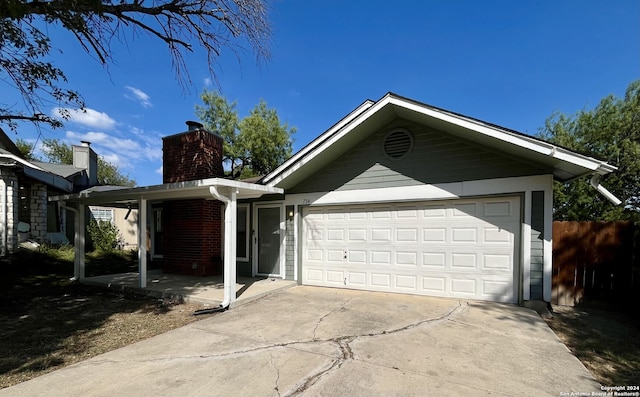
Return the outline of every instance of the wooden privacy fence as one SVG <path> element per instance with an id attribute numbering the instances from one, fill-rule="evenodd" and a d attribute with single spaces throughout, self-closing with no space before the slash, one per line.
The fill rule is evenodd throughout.
<path id="1" fill-rule="evenodd" d="M 638 250 L 640 243 L 636 243 L 638 238 L 636 228 L 632 222 L 585 222 L 555 221 L 553 225 L 553 256 L 552 303 L 558 305 L 599 305 L 603 303 L 625 305 L 639 302 L 640 285 L 638 263 Z"/>

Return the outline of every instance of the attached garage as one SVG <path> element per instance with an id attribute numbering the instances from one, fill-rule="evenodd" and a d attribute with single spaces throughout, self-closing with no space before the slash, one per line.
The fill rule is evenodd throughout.
<path id="1" fill-rule="evenodd" d="M 303 211 L 303 243 L 302 284 L 325 286 L 506 302 L 517 303 L 518 268 L 519 258 L 517 250 L 521 226 L 520 197 L 515 196 L 456 200 L 346 206 L 306 207 Z"/>
<path id="2" fill-rule="evenodd" d="M 519 303 L 528 300 L 551 300 L 553 182 L 589 176 L 593 187 L 607 197 L 611 196 L 599 183 L 600 177 L 616 170 L 610 164 L 569 151 L 534 137 L 389 93 L 377 101 L 366 101 L 257 183 L 285 190 L 283 197 L 265 197 L 285 214 L 280 231 L 279 257 L 287 269 L 284 276 L 307 285 L 380 291 L 462 299 Z"/>

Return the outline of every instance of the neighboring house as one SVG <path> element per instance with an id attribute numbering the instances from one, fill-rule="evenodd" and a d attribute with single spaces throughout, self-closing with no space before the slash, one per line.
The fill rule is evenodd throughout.
<path id="1" fill-rule="evenodd" d="M 130 210 L 126 208 L 111 207 L 89 206 L 91 217 L 97 221 L 107 221 L 112 223 L 118 228 L 121 240 L 120 243 L 120 248 L 126 250 L 136 250 L 138 246 L 138 234 L 137 229 L 138 217 L 137 210 L 133 209 Z"/>
<path id="2" fill-rule="evenodd" d="M 15 251 L 21 241 L 28 239 L 38 243 L 67 241 L 64 232 L 68 231 L 73 238 L 73 230 L 68 230 L 66 223 L 66 212 L 55 202 L 48 202 L 48 196 L 77 192 L 97 184 L 97 156 L 87 142 L 73 147 L 73 165 L 65 165 L 26 160 L 9 137 L 0 128 L 0 255 L 4 256 Z"/>
<path id="3" fill-rule="evenodd" d="M 608 193 L 597 181 L 599 177 L 615 170 L 613 166 L 523 134 L 389 93 L 377 101 L 366 101 L 272 172 L 254 183 L 222 179 L 222 139 L 191 122 L 187 132 L 164 138 L 163 185 L 107 191 L 91 191 L 54 198 L 79 207 L 104 203 L 137 206 L 141 222 L 150 228 L 153 252 L 162 252 L 164 272 L 207 275 L 219 273 L 224 257 L 225 304 L 234 303 L 236 275 L 279 277 L 311 285 L 516 303 L 528 300 L 551 300 L 552 182 L 592 175 L 595 189 Z M 140 255 L 140 286 L 146 287 L 146 255 Z M 84 266 L 80 262 L 76 267 L 76 275 L 83 278 Z M 141 230 L 140 239 L 146 238 L 146 228 Z"/>

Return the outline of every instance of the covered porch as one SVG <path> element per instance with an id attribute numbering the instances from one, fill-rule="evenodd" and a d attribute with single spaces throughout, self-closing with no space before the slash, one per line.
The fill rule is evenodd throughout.
<path id="1" fill-rule="evenodd" d="M 74 278 L 82 282 L 89 282 L 147 291 L 151 294 L 161 294 L 181 296 L 185 300 L 203 299 L 210 303 L 218 302 L 221 307 L 227 308 L 235 305 L 238 297 L 246 299 L 271 290 L 267 285 L 276 285 L 275 281 L 260 283 L 260 279 L 243 279 L 239 284 L 236 269 L 237 200 L 257 198 L 267 194 L 283 194 L 283 189 L 219 178 L 205 179 L 134 188 L 100 187 L 89 189 L 76 194 L 52 197 L 48 200 L 60 202 L 61 206 L 74 214 L 75 233 L 74 244 L 75 255 Z M 222 235 L 222 241 L 212 238 L 210 244 L 222 244 L 222 275 L 216 277 L 186 276 L 147 269 L 148 251 L 149 222 L 153 204 L 193 199 L 221 202 L 224 206 L 221 229 L 209 230 L 208 233 Z M 85 244 L 86 208 L 90 205 L 121 207 L 138 210 L 138 272 L 89 277 L 85 277 Z M 192 247 L 187 243 L 181 248 L 185 253 Z M 196 251 L 202 247 L 194 247 Z M 284 279 L 278 279 L 286 284 Z"/>
<path id="2" fill-rule="evenodd" d="M 82 283 L 107 287 L 111 289 L 145 294 L 160 298 L 167 298 L 183 302 L 197 303 L 213 307 L 218 306 L 224 301 L 224 276 L 203 277 L 163 273 L 161 269 L 147 270 L 147 288 L 140 288 L 138 280 L 139 276 L 137 272 L 133 272 L 103 275 L 83 278 Z M 296 281 L 270 277 L 237 277 L 235 284 L 235 306 L 240 305 L 287 288 L 297 285 Z"/>

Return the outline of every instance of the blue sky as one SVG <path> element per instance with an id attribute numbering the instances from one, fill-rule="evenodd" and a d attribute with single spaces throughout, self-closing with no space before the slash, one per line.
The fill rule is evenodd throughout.
<path id="1" fill-rule="evenodd" d="M 116 63 L 106 69 L 88 55 L 68 35 L 52 30 L 50 34 L 57 50 L 53 61 L 65 70 L 71 86 L 83 94 L 88 111 L 73 118 L 62 130 L 41 130 L 44 138 L 59 138 L 71 143 L 89 139 L 97 153 L 115 164 L 139 185 L 161 184 L 162 137 L 187 130 L 184 121 L 195 119 L 194 109 L 204 88 L 218 89 L 231 101 L 236 101 L 241 118 L 262 99 L 278 111 L 281 121 L 297 128 L 293 151 L 300 149 L 364 101 L 379 99 L 390 91 L 409 98 L 533 135 L 554 110 L 569 114 L 594 107 L 606 95 L 623 96 L 627 85 L 640 77 L 640 2 L 635 0 L 607 1 L 469 1 L 321 1 L 275 0 L 269 5 L 272 31 L 270 60 L 257 66 L 254 55 L 223 52 L 215 68 L 219 85 L 212 85 L 204 55 L 197 52 L 187 58 L 192 85 L 186 93 L 175 79 L 166 47 L 148 37 L 129 37 L 124 44 L 114 43 L 111 47 Z M 36 140 L 39 131 L 25 124 L 13 138 Z"/>

